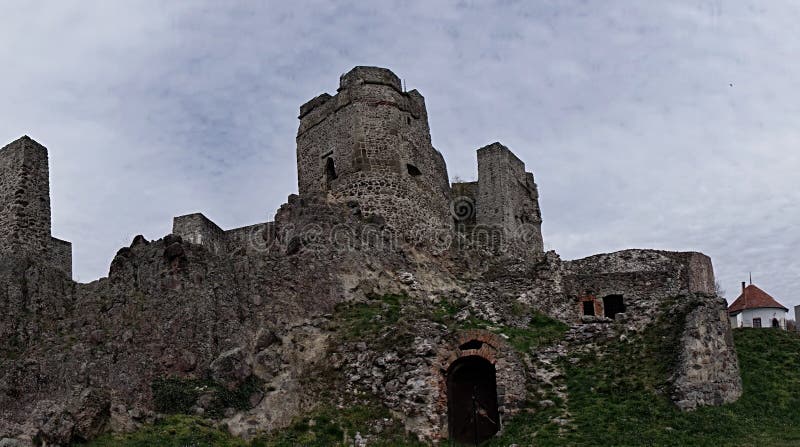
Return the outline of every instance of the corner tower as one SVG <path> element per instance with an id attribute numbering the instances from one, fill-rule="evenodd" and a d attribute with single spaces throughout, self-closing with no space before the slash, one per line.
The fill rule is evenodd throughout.
<path id="1" fill-rule="evenodd" d="M 46 148 L 26 135 L 0 149 L 0 252 L 33 256 L 63 271 L 71 277 L 71 243 L 51 237 L 51 210 L 50 206 L 48 153 Z"/>
<path id="2" fill-rule="evenodd" d="M 390 227 L 401 233 L 448 229 L 453 228 L 448 206 L 450 191 L 445 163 L 441 154 L 432 146 L 424 98 L 415 90 L 405 92 L 398 77 L 388 69 L 360 66 L 341 76 L 337 95 L 322 94 L 301 106 L 297 139 L 298 185 L 300 194 L 327 194 L 330 199 L 339 202 L 357 201 L 365 215 L 381 215 Z"/>

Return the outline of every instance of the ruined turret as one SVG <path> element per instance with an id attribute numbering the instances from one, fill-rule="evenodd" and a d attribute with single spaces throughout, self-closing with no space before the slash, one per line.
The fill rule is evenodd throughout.
<path id="1" fill-rule="evenodd" d="M 340 85 L 336 95 L 322 94 L 301 106 L 297 139 L 298 179 L 300 194 L 324 194 L 337 203 L 357 202 L 365 215 L 381 215 L 388 226 L 401 233 L 436 231 L 453 228 L 449 211 L 449 188 L 447 171 L 442 155 L 432 146 L 424 98 L 415 90 L 405 92 L 398 77 L 388 69 L 373 67 L 356 67 L 340 77 Z"/>

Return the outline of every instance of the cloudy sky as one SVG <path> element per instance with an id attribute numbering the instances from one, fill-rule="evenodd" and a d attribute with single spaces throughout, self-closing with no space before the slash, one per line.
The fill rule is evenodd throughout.
<path id="1" fill-rule="evenodd" d="M 701 251 L 711 256 L 727 298 L 733 299 L 751 270 L 755 282 L 786 305 L 800 304 L 800 83 L 800 3 L 793 0 L 573 1 L 393 1 L 317 2 L 0 1 L 0 56 L 5 63 L 0 76 L 0 142 L 9 142 L 26 133 L 50 149 L 54 235 L 74 242 L 75 278 L 85 282 L 105 275 L 116 250 L 140 233 L 153 240 L 170 232 L 172 216 L 201 211 L 226 229 L 267 220 L 296 188 L 295 141 L 299 105 L 322 92 L 335 92 L 339 75 L 356 65 L 387 66 L 426 97 L 434 145 L 445 155 L 451 177 L 476 178 L 475 149 L 498 139 L 511 148 L 533 171 L 540 188 L 546 246 L 569 259 L 632 247 Z"/>

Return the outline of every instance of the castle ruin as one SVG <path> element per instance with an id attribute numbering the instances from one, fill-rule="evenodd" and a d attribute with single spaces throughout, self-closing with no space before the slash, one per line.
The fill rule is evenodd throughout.
<path id="1" fill-rule="evenodd" d="M 24 253 L 53 266 L 70 277 L 72 273 L 72 252 L 71 243 L 52 237 L 51 232 L 51 218 L 48 157 L 47 149 L 26 135 L 0 149 L 0 230 L 0 252 L 9 253 Z"/>
<path id="2" fill-rule="evenodd" d="M 724 299 L 715 295 L 712 261 L 701 253 L 652 250 L 627 250 L 568 261 L 543 248 L 537 185 L 521 160 L 499 142 L 477 149 L 478 181 L 449 183 L 444 157 L 432 146 L 424 98 L 417 90 L 405 91 L 398 77 L 386 68 L 356 67 L 341 77 L 336 95 L 322 94 L 300 107 L 297 147 L 298 189 L 277 212 L 274 221 L 224 231 L 200 212 L 174 218 L 173 233 L 153 242 L 139 236 L 116 253 L 107 277 L 84 285 L 71 281 L 71 245 L 51 236 L 47 151 L 26 136 L 0 150 L 0 247 L 6 255 L 0 262 L 0 362 L 0 437 L 27 444 L 59 445 L 90 439 L 106 431 L 130 431 L 153 419 L 160 409 L 156 389 L 160 380 L 208 380 L 231 391 L 256 382 L 246 407 L 228 408 L 218 416 L 232 433 L 247 438 L 285 427 L 297 416 L 313 409 L 330 389 L 343 401 L 368 395 L 391 412 L 405 431 L 425 442 L 484 440 L 503 432 L 506 423 L 525 410 L 532 393 L 552 392 L 556 357 L 603 349 L 604 343 L 626 342 L 656 324 L 673 325 L 675 358 L 667 378 L 669 397 L 682 410 L 736 401 L 742 390 Z M 555 345 L 522 349 L 509 343 L 508 331 L 524 330 L 540 313 L 564 323 L 569 330 Z M 359 324 L 371 330 L 369 338 L 344 332 L 343 308 L 377 305 L 381 312 Z M 467 425 L 464 407 L 479 400 L 489 419 Z M 215 397 L 206 393 L 182 411 L 212 412 Z"/>

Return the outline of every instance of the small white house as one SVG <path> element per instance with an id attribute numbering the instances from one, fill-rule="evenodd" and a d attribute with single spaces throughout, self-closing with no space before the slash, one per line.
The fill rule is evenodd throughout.
<path id="1" fill-rule="evenodd" d="M 784 307 L 768 294 L 759 288 L 752 284 L 745 286 L 744 281 L 742 284 L 742 294 L 729 306 L 728 310 L 731 326 L 734 328 L 751 327 L 760 328 L 778 328 L 786 330 L 786 324 L 788 313 L 788 308 Z"/>

